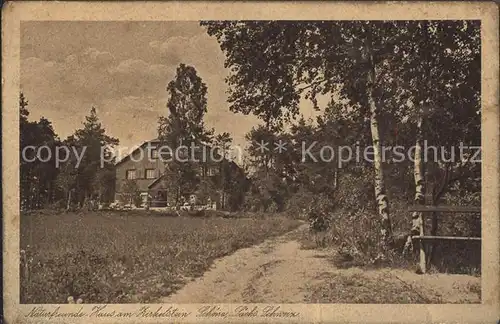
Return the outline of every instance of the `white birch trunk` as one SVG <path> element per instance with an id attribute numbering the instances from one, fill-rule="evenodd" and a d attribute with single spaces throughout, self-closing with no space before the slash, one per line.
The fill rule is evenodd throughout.
<path id="1" fill-rule="evenodd" d="M 425 182 L 424 180 L 425 176 L 423 156 L 422 151 L 423 143 L 423 133 L 422 129 L 423 117 L 422 111 L 420 109 L 417 123 L 417 127 L 415 147 L 414 168 L 415 194 L 414 202 L 418 205 L 423 205 L 425 202 Z M 420 228 L 422 216 L 422 212 L 412 212 L 412 224 L 411 229 L 404 248 L 403 253 L 404 254 L 413 249 L 413 245 L 412 241 L 411 236 L 415 235 L 419 235 Z"/>
<path id="2" fill-rule="evenodd" d="M 366 92 L 370 111 L 370 124 L 374 157 L 374 169 L 375 173 L 374 180 L 375 196 L 378 209 L 378 213 L 381 223 L 382 244 L 386 247 L 392 242 L 392 229 L 389 210 L 388 198 L 386 194 L 384 174 L 383 170 L 382 151 L 379 128 L 378 119 L 379 110 L 373 96 L 373 89 L 376 74 L 370 40 L 368 40 L 366 49 L 368 58 L 369 67 Z"/>
<path id="3" fill-rule="evenodd" d="M 378 212 L 381 222 L 381 231 L 383 243 L 386 244 L 392 239 L 392 233 L 388 202 L 388 198 L 386 193 L 384 177 L 382 156 L 378 122 L 377 118 L 378 114 L 375 102 L 371 96 L 369 97 L 370 109 L 370 122 L 372 138 L 372 142 L 374 155 L 374 166 L 375 176 L 374 181 L 376 204 L 377 202 Z"/>

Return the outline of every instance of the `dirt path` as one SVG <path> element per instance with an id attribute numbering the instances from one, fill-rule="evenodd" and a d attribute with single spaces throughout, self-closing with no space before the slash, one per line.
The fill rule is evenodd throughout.
<path id="1" fill-rule="evenodd" d="M 302 303 L 309 284 L 316 282 L 316 276 L 320 273 L 331 271 L 333 266 L 323 258 L 326 253 L 313 250 L 302 250 L 299 243 L 291 238 L 298 231 L 306 230 L 307 225 L 303 225 L 296 230 L 284 236 L 266 241 L 259 245 L 239 250 L 232 254 L 216 261 L 212 269 L 203 276 L 189 283 L 182 289 L 173 295 L 162 300 L 165 303 L 257 303 L 261 302 L 272 303 Z"/>
<path id="2" fill-rule="evenodd" d="M 470 292 L 469 285 L 481 283 L 479 278 L 441 274 L 429 276 L 421 276 L 409 271 L 385 269 L 375 270 L 363 270 L 358 268 L 338 269 L 328 260 L 332 256 L 332 251 L 324 250 L 304 250 L 294 238 L 301 231 L 307 230 L 307 225 L 302 225 L 297 229 L 283 236 L 266 241 L 262 244 L 239 250 L 232 254 L 216 261 L 210 270 L 201 277 L 193 280 L 173 295 L 161 299 L 160 303 L 262 303 L 347 302 L 391 302 L 374 298 L 370 295 L 385 287 L 378 286 L 382 277 L 386 280 L 386 287 L 397 284 L 397 288 L 392 294 L 398 295 L 410 293 L 422 295 L 429 300 L 438 300 L 442 302 L 479 302 L 478 293 Z M 324 300 L 311 300 L 311 294 L 320 285 L 328 289 L 328 293 L 336 291 L 334 296 L 326 296 Z M 360 296 L 367 293 L 367 298 L 359 300 Z M 419 287 L 418 291 L 411 287 Z"/>

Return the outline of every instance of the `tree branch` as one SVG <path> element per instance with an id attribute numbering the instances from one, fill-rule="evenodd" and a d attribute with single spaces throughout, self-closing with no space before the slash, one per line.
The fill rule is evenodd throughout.
<path id="1" fill-rule="evenodd" d="M 299 92 L 303 92 L 305 90 L 309 89 L 309 88 L 317 86 L 324 82 L 328 81 L 326 80 L 328 79 L 324 78 L 315 81 L 308 85 L 302 88 L 298 89 Z M 297 87 L 299 85 L 297 84 L 293 87 Z"/>

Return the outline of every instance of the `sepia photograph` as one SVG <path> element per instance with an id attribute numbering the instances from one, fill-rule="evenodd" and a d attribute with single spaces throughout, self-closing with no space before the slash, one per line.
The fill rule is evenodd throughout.
<path id="1" fill-rule="evenodd" d="M 24 307 L 18 321 L 67 321 L 116 320 L 321 322 L 331 317 L 315 310 L 314 305 L 453 304 L 494 307 L 482 315 L 498 318 L 498 280 L 498 232 L 498 150 L 498 52 L 485 61 L 485 51 L 498 48 L 498 31 L 488 31 L 481 16 L 406 19 L 398 16 L 316 19 L 301 15 L 271 18 L 243 15 L 231 19 L 211 14 L 180 18 L 179 12 L 167 19 L 122 19 L 18 19 L 17 86 L 9 88 L 11 119 L 2 118 L 16 132 L 6 144 L 16 157 L 4 161 L 4 182 L 7 163 L 17 170 L 9 186 L 11 221 L 17 232 L 6 269 L 19 284 L 3 288 L 16 291 L 12 303 Z M 486 6 L 490 26 L 499 17 Z M 495 43 L 484 44 L 487 33 L 496 35 Z M 431 322 L 437 319 L 428 314 L 417 322 Z M 485 128 L 485 114 L 496 119 Z M 495 74 L 485 84 L 485 73 Z"/>

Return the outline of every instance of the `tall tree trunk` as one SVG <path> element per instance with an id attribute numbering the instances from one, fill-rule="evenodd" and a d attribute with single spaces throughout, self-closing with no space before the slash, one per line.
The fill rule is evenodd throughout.
<path id="1" fill-rule="evenodd" d="M 378 108 L 373 95 L 374 86 L 376 78 L 376 73 L 371 42 L 370 36 L 370 32 L 368 29 L 367 38 L 366 51 L 368 62 L 368 74 L 367 78 L 366 91 L 370 112 L 370 124 L 374 157 L 374 167 L 375 175 L 374 184 L 376 201 L 378 208 L 378 212 L 381 222 L 382 245 L 385 248 L 392 244 L 393 240 L 392 233 L 392 227 L 390 218 L 388 198 L 386 194 L 384 174 L 383 170 L 382 151 L 378 120 L 379 108 Z"/>
<path id="2" fill-rule="evenodd" d="M 33 200 L 33 205 L 34 205 L 33 209 L 39 209 L 40 207 L 40 194 L 41 188 L 40 190 L 41 184 L 40 177 L 38 177 L 37 180 L 35 187 L 34 185 Z"/>
<path id="3" fill-rule="evenodd" d="M 72 190 L 71 189 L 68 191 L 68 195 L 67 204 L 66 210 L 70 210 L 71 206 L 71 202 L 72 196 L 71 198 L 72 194 Z"/>
<path id="4" fill-rule="evenodd" d="M 225 170 L 223 161 L 222 163 L 221 161 L 219 168 L 219 172 L 221 188 L 221 209 L 224 210 L 225 210 L 225 175 L 224 170 Z M 224 157 L 225 159 L 225 151 L 223 151 Z"/>
<path id="5" fill-rule="evenodd" d="M 334 191 L 336 191 L 338 187 L 338 170 L 339 169 L 335 168 L 334 175 L 334 180 L 333 187 Z"/>
<path id="6" fill-rule="evenodd" d="M 422 148 L 423 144 L 423 132 L 422 128 L 423 118 L 423 112 L 420 108 L 417 124 L 416 139 L 415 145 L 414 168 L 415 194 L 414 202 L 418 205 L 425 205 L 425 173 Z M 411 237 L 415 235 L 419 235 L 419 230 L 422 217 L 422 212 L 413 212 L 412 219 L 411 229 L 406 242 L 403 252 L 404 255 L 413 249 L 413 242 Z"/>
<path id="7" fill-rule="evenodd" d="M 52 180 L 49 180 L 48 183 L 46 199 L 46 205 L 48 205 L 52 203 Z"/>
<path id="8" fill-rule="evenodd" d="M 20 174 L 23 178 L 22 183 L 22 204 L 23 208 L 27 210 L 31 209 L 31 196 L 32 188 L 31 173 L 31 169 L 26 166 L 26 170 Z"/>

